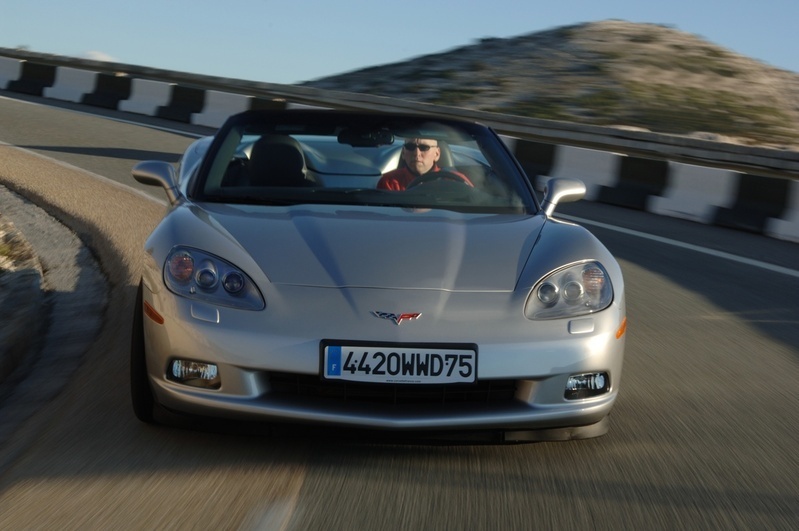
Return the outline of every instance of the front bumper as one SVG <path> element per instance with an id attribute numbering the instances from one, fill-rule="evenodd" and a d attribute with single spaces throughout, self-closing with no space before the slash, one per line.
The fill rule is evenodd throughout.
<path id="1" fill-rule="evenodd" d="M 384 320 L 362 323 L 352 316 L 368 314 L 352 305 L 340 312 L 323 312 L 317 308 L 342 308 L 338 300 L 316 300 L 302 319 L 284 312 L 252 312 L 213 307 L 174 296 L 164 289 L 155 294 L 145 288 L 144 297 L 164 318 L 163 326 L 145 318 L 145 350 L 150 383 L 158 403 L 175 412 L 206 416 L 266 421 L 295 422 L 389 430 L 544 430 L 598 425 L 609 415 L 618 394 L 624 351 L 624 336 L 616 337 L 624 317 L 623 300 L 587 318 L 532 322 L 518 314 L 480 312 L 480 319 L 446 322 L 433 316 L 425 322 L 399 326 Z M 343 337 L 402 344 L 447 342 L 453 338 L 478 345 L 478 384 L 440 389 L 421 385 L 420 399 L 385 399 L 397 390 L 387 389 L 366 400 L 358 384 L 347 384 L 354 392 L 332 389 L 320 380 L 320 341 Z M 171 381 L 165 376 L 169 365 L 174 358 L 216 363 L 222 384 L 219 389 L 200 389 Z M 569 375 L 604 371 L 610 379 L 608 393 L 581 400 L 565 400 L 564 391 Z M 515 304 L 507 294 L 447 294 L 447 304 L 460 308 Z M 294 288 L 282 296 L 303 297 L 304 288 Z M 335 299 L 341 295 L 329 289 L 320 296 Z M 367 308 L 384 307 L 378 300 L 364 303 Z M 409 307 L 423 307 L 417 302 Z"/>

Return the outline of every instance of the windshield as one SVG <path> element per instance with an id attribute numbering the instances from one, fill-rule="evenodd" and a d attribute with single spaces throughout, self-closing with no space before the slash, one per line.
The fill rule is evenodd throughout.
<path id="1" fill-rule="evenodd" d="M 248 112 L 231 118 L 217 133 L 190 194 L 194 200 L 212 202 L 275 205 L 312 204 L 373 205 L 409 208 L 442 208 L 461 211 L 523 213 L 537 210 L 531 191 L 522 174 L 496 135 L 486 127 L 469 123 L 418 117 L 344 113 L 329 111 L 284 111 L 280 112 Z"/>

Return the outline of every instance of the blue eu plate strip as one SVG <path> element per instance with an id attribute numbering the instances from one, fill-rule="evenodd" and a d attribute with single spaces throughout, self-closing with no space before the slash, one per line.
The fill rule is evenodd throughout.
<path id="1" fill-rule="evenodd" d="M 328 376 L 341 376 L 341 346 L 331 346 L 327 348 L 327 372 L 326 370 Z"/>

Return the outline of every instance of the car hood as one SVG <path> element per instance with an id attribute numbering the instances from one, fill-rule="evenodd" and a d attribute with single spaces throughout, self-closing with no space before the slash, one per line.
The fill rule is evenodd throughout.
<path id="1" fill-rule="evenodd" d="M 206 204 L 203 208 L 193 207 L 193 212 L 248 254 L 272 283 L 335 288 L 349 287 L 467 291 L 513 291 L 544 223 L 543 216 L 517 215 L 467 214 L 442 210 L 406 210 L 397 208 L 321 206 L 268 207 Z"/>

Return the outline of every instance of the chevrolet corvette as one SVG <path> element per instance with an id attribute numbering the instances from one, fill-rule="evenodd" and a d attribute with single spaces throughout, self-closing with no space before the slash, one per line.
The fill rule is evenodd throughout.
<path id="1" fill-rule="evenodd" d="M 420 115 L 322 110 L 246 111 L 231 117 L 213 136 L 194 141 L 176 165 L 158 161 L 139 162 L 132 172 L 138 182 L 163 187 L 169 202 L 164 218 L 145 242 L 131 341 L 130 388 L 134 413 L 142 422 L 157 422 L 159 410 L 190 416 L 422 434 L 439 431 L 485 434 L 506 442 L 580 439 L 604 435 L 620 386 L 626 327 L 624 283 L 617 260 L 587 229 L 554 216 L 557 204 L 582 199 L 586 187 L 576 179 L 550 179 L 540 195 L 498 133 L 479 123 Z"/>

